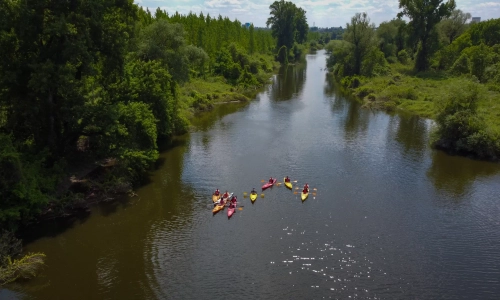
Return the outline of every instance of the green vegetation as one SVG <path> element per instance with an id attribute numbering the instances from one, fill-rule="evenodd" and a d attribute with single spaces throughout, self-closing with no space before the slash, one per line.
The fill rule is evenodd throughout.
<path id="1" fill-rule="evenodd" d="M 485 159 L 497 159 L 500 155 L 500 82 L 500 18 L 471 25 L 465 23 L 471 15 L 458 10 L 452 10 L 455 6 L 453 0 L 444 4 L 440 1 L 412 1 L 400 0 L 400 6 L 404 11 L 398 15 L 406 15 L 410 17 L 410 24 L 398 19 L 382 23 L 376 31 L 366 15 L 356 14 L 348 25 L 342 41 L 330 41 L 326 48 L 331 54 L 326 65 L 344 87 L 363 100 L 365 106 L 391 111 L 398 110 L 408 110 L 421 116 L 435 119 L 438 126 L 433 136 L 433 146 L 453 152 Z M 418 25 L 427 28 L 420 30 L 415 30 Z M 424 4 L 429 6 L 414 10 Z"/>
<path id="2" fill-rule="evenodd" d="M 0 285 L 12 282 L 18 279 L 28 279 L 34 277 L 42 266 L 44 265 L 44 259 L 45 255 L 41 253 L 35 253 L 29 254 L 19 259 L 11 259 L 17 256 L 21 253 L 22 249 L 21 241 L 15 237 L 13 233 L 8 231 L 3 230 L 0 233 Z"/>
<path id="3" fill-rule="evenodd" d="M 266 23 L 267 26 L 271 26 L 272 35 L 276 38 L 276 49 L 280 49 L 278 59 L 282 63 L 288 63 L 288 61 L 295 61 L 299 59 L 304 51 L 300 44 L 301 44 L 307 41 L 309 27 L 307 23 L 306 12 L 301 8 L 299 8 L 292 2 L 282 0 L 280 1 L 276 1 L 270 5 L 270 16 Z M 281 51 L 283 49 L 286 51 Z"/>

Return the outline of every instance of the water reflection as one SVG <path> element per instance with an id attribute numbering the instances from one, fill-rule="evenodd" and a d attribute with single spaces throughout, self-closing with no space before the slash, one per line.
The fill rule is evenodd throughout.
<path id="1" fill-rule="evenodd" d="M 296 65 L 282 66 L 279 70 L 279 74 L 274 81 L 271 88 L 270 94 L 270 98 L 276 101 L 280 101 L 289 100 L 293 97 L 299 94 L 302 90 L 304 86 L 306 78 L 307 62 L 302 62 Z"/>
<path id="2" fill-rule="evenodd" d="M 416 151 L 421 154 L 428 146 L 427 140 L 428 134 L 427 125 L 428 121 L 417 116 L 410 116 L 402 117 L 400 116 L 396 118 L 391 118 L 390 123 L 397 123 L 397 128 L 395 138 L 396 141 L 400 143 L 403 147 L 405 153 L 412 151 Z"/>
<path id="3" fill-rule="evenodd" d="M 500 171 L 500 166 L 495 163 L 473 160 L 468 158 L 457 156 L 452 156 L 448 155 L 442 151 L 432 151 L 432 163 L 427 173 L 428 176 L 437 190 L 444 192 L 450 196 L 445 198 L 455 204 L 461 203 L 465 199 L 470 196 L 472 192 L 471 188 L 476 181 L 480 179 L 498 174 Z"/>

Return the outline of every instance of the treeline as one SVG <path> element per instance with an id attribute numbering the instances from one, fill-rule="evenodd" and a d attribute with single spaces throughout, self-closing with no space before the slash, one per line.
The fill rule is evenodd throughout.
<path id="1" fill-rule="evenodd" d="M 195 93 L 182 98 L 180 94 L 184 85 L 195 79 L 203 80 L 211 77 L 242 90 L 265 83 L 273 67 L 272 59 L 276 44 L 270 30 L 255 30 L 253 25 L 248 28 L 239 22 L 218 16 L 168 14 L 158 8 L 154 14 L 137 6 L 132 0 L 119 1 L 103 0 L 79 0 L 68 2 L 51 0 L 29 1 L 8 1 L 0 1 L 0 166 L 0 227 L 14 229 L 20 221 L 27 220 L 37 214 L 50 202 L 55 202 L 54 209 L 62 208 L 70 204 L 57 187 L 72 166 L 81 162 L 94 162 L 112 158 L 117 164 L 104 176 L 122 190 L 130 189 L 131 182 L 140 180 L 158 158 L 158 142 L 186 131 L 189 124 L 185 110 L 194 108 L 218 95 Z"/>
<path id="2" fill-rule="evenodd" d="M 332 73 L 340 80 L 343 85 L 365 100 L 366 105 L 391 109 L 403 107 L 436 119 L 438 125 L 433 144 L 438 148 L 483 158 L 496 159 L 500 154 L 500 123 L 487 112 L 481 109 L 482 105 L 491 105 L 491 100 L 499 100 L 490 94 L 500 90 L 500 18 L 474 24 L 466 23 L 472 16 L 457 9 L 454 1 L 435 0 L 431 1 L 400 0 L 399 4 L 401 11 L 395 19 L 381 23 L 377 29 L 365 12 L 356 14 L 348 25 L 341 41 L 331 41 L 327 46 L 327 50 L 331 52 L 327 64 Z M 409 17 L 409 23 L 400 18 L 404 16 Z"/>

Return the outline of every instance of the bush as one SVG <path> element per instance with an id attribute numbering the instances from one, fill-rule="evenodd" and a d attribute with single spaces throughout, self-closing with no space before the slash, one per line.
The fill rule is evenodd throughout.
<path id="1" fill-rule="evenodd" d="M 9 257 L 7 257 L 5 267 L 0 268 L 0 283 L 3 284 L 10 283 L 19 279 L 29 279 L 35 277 L 37 273 L 44 264 L 45 254 L 41 253 L 30 253 L 21 258 L 17 260 L 13 260 Z"/>
<path id="2" fill-rule="evenodd" d="M 446 99 L 439 103 L 440 109 L 436 119 L 438 125 L 437 136 L 434 146 L 452 151 L 452 152 L 467 153 L 483 158 L 496 158 L 500 152 L 498 142 L 498 138 L 489 133 L 486 129 L 486 123 L 477 113 L 478 103 L 482 97 L 482 93 L 481 86 L 477 83 L 465 80 L 461 80 L 454 88 Z"/>
<path id="3" fill-rule="evenodd" d="M 413 87 L 405 86 L 389 85 L 386 89 L 382 91 L 381 96 L 381 97 L 386 99 L 387 100 L 398 101 L 401 99 L 417 100 L 418 98 L 418 93 Z"/>
<path id="4" fill-rule="evenodd" d="M 341 79 L 341 85 L 347 88 L 351 88 L 353 89 L 358 88 L 361 84 L 361 78 L 357 76 L 348 76 Z"/>
<path id="5" fill-rule="evenodd" d="M 450 69 L 450 72 L 455 75 L 470 74 L 471 70 L 471 65 L 469 57 L 464 53 L 456 60 Z"/>
<path id="6" fill-rule="evenodd" d="M 398 58 L 394 56 L 390 56 L 386 58 L 387 62 L 393 64 L 393 63 L 397 63 L 398 62 Z"/>
<path id="7" fill-rule="evenodd" d="M 399 50 L 397 57 L 400 63 L 401 62 L 403 64 L 407 64 L 409 62 L 410 58 L 409 54 L 408 53 L 406 50 L 401 50 L 400 52 Z"/>
<path id="8" fill-rule="evenodd" d="M 373 92 L 374 92 L 373 89 L 369 88 L 365 86 L 361 86 L 357 91 L 357 96 L 363 98 Z"/>

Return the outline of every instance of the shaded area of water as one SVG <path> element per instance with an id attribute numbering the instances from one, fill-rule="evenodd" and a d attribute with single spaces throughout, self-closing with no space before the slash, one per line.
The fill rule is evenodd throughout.
<path id="1" fill-rule="evenodd" d="M 431 121 L 409 116 L 390 115 L 361 108 L 359 103 L 345 98 L 324 71 L 326 57 L 324 52 L 308 55 L 304 64 L 281 69 L 271 85 L 249 104 L 221 105 L 198 120 L 192 133 L 177 139 L 174 146 L 162 154 L 159 169 L 152 174 L 150 183 L 137 191 L 138 197 L 95 207 L 91 215 L 69 224 L 55 223 L 41 229 L 44 235 L 26 246 L 28 251 L 41 251 L 47 254 L 47 269 L 33 281 L 10 286 L 0 292 L 0 296 L 28 299 L 283 299 L 353 298 L 360 299 L 498 299 L 500 295 L 500 213 L 499 196 L 500 165 L 447 155 L 428 148 Z M 281 181 L 285 174 L 298 181 L 293 188 L 308 183 L 318 192 L 302 203 L 299 196 L 281 185 L 268 190 L 252 204 L 243 194 L 262 185 L 261 181 L 273 176 Z M 210 194 L 216 188 L 235 192 L 243 206 L 229 221 L 224 212 L 212 216 Z"/>

